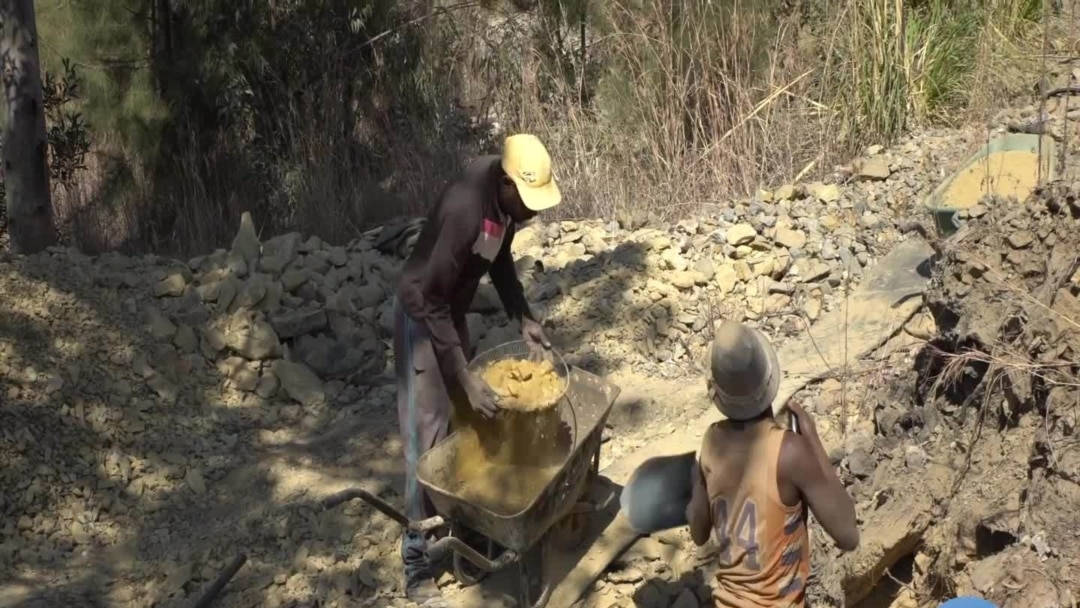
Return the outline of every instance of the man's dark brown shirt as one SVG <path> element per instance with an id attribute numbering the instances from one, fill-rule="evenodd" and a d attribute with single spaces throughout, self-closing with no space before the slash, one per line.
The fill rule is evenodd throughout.
<path id="1" fill-rule="evenodd" d="M 498 156 L 484 156 L 472 162 L 461 179 L 447 186 L 428 215 L 427 221 L 403 270 L 397 293 L 408 315 L 428 328 L 433 348 L 444 376 L 451 378 L 467 364 L 457 329 L 466 327 L 464 319 L 482 276 L 488 272 L 510 319 L 521 321 L 522 316 L 532 318 L 511 255 L 511 246 L 515 231 L 514 222 L 499 209 L 492 171 L 497 171 Z"/>

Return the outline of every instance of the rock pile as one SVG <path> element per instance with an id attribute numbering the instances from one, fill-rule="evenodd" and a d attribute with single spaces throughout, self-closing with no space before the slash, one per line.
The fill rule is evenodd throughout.
<path id="1" fill-rule="evenodd" d="M 315 468 L 347 480 L 361 464 L 385 472 L 400 464 L 391 375 L 392 287 L 423 222 L 414 220 L 376 229 L 340 246 L 295 233 L 263 239 L 247 216 L 230 246 L 184 262 L 151 255 L 87 257 L 62 247 L 24 259 L 0 254 L 0 302 L 10 314 L 0 320 L 0 448 L 0 569 L 56 592 L 43 605 L 77 605 L 104 596 L 117 605 L 144 605 L 146 597 L 185 606 L 244 543 L 253 557 L 231 588 L 249 605 L 283 605 L 317 596 L 344 605 L 357 597 L 401 605 L 396 525 L 360 506 L 345 509 L 342 522 L 302 505 L 274 514 L 252 507 L 250 496 L 271 505 L 324 490 Z M 843 301 L 845 288 L 901 237 L 896 225 L 924 215 L 917 202 L 945 177 L 942 168 L 965 152 L 954 131 L 916 137 L 890 150 L 875 149 L 821 181 L 762 189 L 748 200 L 719 203 L 700 217 L 670 224 L 628 228 L 606 221 L 555 221 L 524 228 L 514 244 L 524 289 L 570 362 L 597 371 L 685 377 L 707 342 L 710 319 L 721 316 L 749 321 L 780 341 Z M 1075 246 L 1076 225 L 1061 222 L 1061 203 L 1018 218 L 998 217 L 998 207 L 968 210 L 975 223 L 996 219 L 1001 234 L 985 237 L 968 260 L 959 248 L 939 300 L 966 322 L 937 321 L 946 329 L 990 345 L 1011 316 L 984 304 L 1016 300 L 984 285 L 989 266 L 1038 299 Z M 876 419 L 854 427 L 832 422 L 838 459 L 857 485 L 862 514 L 911 489 L 888 485 L 883 470 L 922 474 L 953 453 L 924 441 L 955 439 L 955 433 L 918 431 L 919 451 L 899 444 L 901 436 L 938 419 L 927 405 L 896 412 L 894 396 L 873 402 Z M 619 567 L 601 584 L 605 605 L 696 605 L 708 598 L 701 583 L 682 579 L 692 569 L 678 540 L 645 544 L 651 552 Z M 1073 282 L 1048 292 L 1048 314 L 1028 321 L 1032 357 L 1068 358 L 1078 354 L 1066 322 L 1078 293 Z M 478 351 L 517 337 L 491 285 L 482 284 L 467 319 Z M 1076 476 L 1073 452 L 1060 448 L 1064 431 L 1077 425 L 1063 414 L 1052 417 L 1050 440 L 1033 454 Z M 851 395 L 851 384 L 823 388 L 819 412 Z M 1062 387 L 1026 386 L 1018 376 L 1011 389 L 1038 401 Z M 679 420 L 632 425 L 645 437 L 672 431 Z M 117 564 L 110 582 L 96 580 L 88 564 Z M 1045 521 L 1031 529 L 1031 546 L 1042 546 L 1038 530 L 1059 531 Z M 1064 554 L 1074 548 L 1064 541 L 1047 549 Z M 973 572 L 972 581 L 989 581 L 985 568 Z M 304 456 L 288 451 L 303 437 Z M 1070 193 L 1051 198 L 1073 205 Z"/>

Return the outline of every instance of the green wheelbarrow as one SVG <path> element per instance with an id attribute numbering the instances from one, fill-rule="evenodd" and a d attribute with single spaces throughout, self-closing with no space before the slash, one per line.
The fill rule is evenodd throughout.
<path id="1" fill-rule="evenodd" d="M 923 204 L 933 216 L 935 227 L 939 234 L 946 237 L 954 233 L 959 228 L 955 222 L 955 215 L 962 209 L 949 199 L 948 193 L 958 176 L 977 163 L 984 162 L 993 154 L 1016 151 L 1028 151 L 1041 156 L 1040 161 L 1042 165 L 1040 173 L 1044 183 L 1055 178 L 1057 147 L 1052 137 L 1021 133 L 1009 133 L 995 138 L 966 160 L 960 168 L 939 184 L 931 194 L 924 199 Z"/>

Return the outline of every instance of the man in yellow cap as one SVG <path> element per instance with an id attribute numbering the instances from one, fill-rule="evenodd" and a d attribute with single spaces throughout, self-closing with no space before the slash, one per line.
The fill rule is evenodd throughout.
<path id="1" fill-rule="evenodd" d="M 415 520 L 435 515 L 417 484 L 415 474 L 418 457 L 447 434 L 451 409 L 450 394 L 463 394 L 474 411 L 488 418 L 498 409 L 493 395 L 484 383 L 465 368 L 471 352 L 465 318 L 482 275 L 489 274 L 510 319 L 520 322 L 523 338 L 532 345 L 551 347 L 540 323 L 530 311 L 511 256 L 511 246 L 516 226 L 559 203 L 562 197 L 552 175 L 550 155 L 537 137 L 520 133 L 507 138 L 501 155 L 484 156 L 472 162 L 461 177 L 442 191 L 403 270 L 396 294 L 394 343 L 399 424 L 404 446 L 406 465 L 405 507 L 408 516 Z M 434 580 L 427 554 L 427 540 L 420 534 L 407 532 L 402 543 L 407 598 L 428 607 L 445 605 Z"/>

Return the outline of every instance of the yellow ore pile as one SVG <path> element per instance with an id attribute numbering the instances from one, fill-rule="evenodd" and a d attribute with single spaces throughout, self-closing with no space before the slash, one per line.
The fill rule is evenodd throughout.
<path id="1" fill-rule="evenodd" d="M 483 370 L 482 377 L 500 398 L 500 406 L 506 409 L 529 412 L 545 409 L 554 405 L 561 395 L 564 381 L 556 372 L 550 360 L 532 361 L 524 359 L 506 359 L 495 362 Z"/>
<path id="2" fill-rule="evenodd" d="M 492 420 L 473 419 L 459 431 L 461 436 L 456 456 L 456 469 L 461 497 L 502 515 L 513 515 L 528 507 L 558 472 L 571 450 L 573 442 L 572 432 L 557 406 L 567 381 L 557 374 L 551 362 L 520 359 L 506 359 L 491 364 L 481 372 L 482 378 L 500 398 L 499 404 L 503 411 Z"/>

